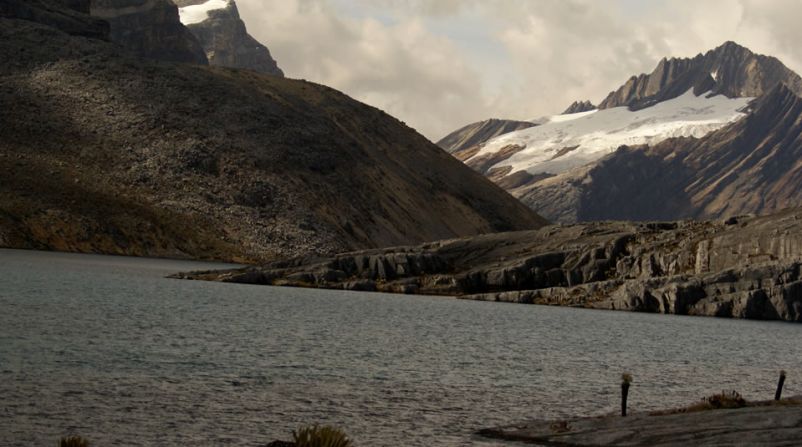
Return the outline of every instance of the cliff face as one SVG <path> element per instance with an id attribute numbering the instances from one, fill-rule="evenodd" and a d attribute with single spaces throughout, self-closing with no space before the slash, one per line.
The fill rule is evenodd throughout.
<path id="1" fill-rule="evenodd" d="M 216 0 L 209 1 L 199 0 L 174 0 L 180 9 L 182 21 L 199 40 L 211 65 L 249 69 L 259 72 L 283 77 L 283 73 L 267 48 L 247 33 L 245 23 L 241 20 L 235 1 L 231 0 L 220 2 Z M 209 3 L 220 4 L 220 8 L 207 6 Z"/>
<path id="2" fill-rule="evenodd" d="M 721 46 L 690 59 L 680 58 L 662 59 L 651 74 L 642 74 L 631 78 L 617 90 L 609 94 L 599 105 L 600 109 L 627 106 L 634 110 L 640 109 L 678 96 L 692 89 L 696 95 L 703 93 L 722 94 L 728 97 L 759 97 L 780 83 L 784 83 L 795 93 L 802 94 L 802 78 L 786 67 L 776 58 L 755 54 L 748 49 L 733 42 L 727 42 Z"/>
<path id="3" fill-rule="evenodd" d="M 725 222 L 657 222 L 645 223 L 609 222 L 546 227 L 536 231 L 496 234 L 410 246 L 348 253 L 325 259 L 301 259 L 269 264 L 259 268 L 179 275 L 183 277 L 233 282 L 411 293 L 456 295 L 467 299 L 587 307 L 603 309 L 744 318 L 802 321 L 802 210 L 794 209 L 766 217 L 731 219 Z"/>
<path id="4" fill-rule="evenodd" d="M 669 139 L 652 147 L 623 147 L 594 165 L 543 181 L 528 189 L 519 191 L 520 199 L 549 217 L 563 222 L 617 219 L 639 220 L 701 218 L 719 219 L 748 213 L 766 214 L 802 204 L 802 162 L 802 100 L 784 85 L 779 85 L 749 105 L 750 112 L 747 117 L 700 139 L 686 138 Z"/>
<path id="5" fill-rule="evenodd" d="M 111 28 L 111 40 L 139 56 L 157 60 L 201 64 L 207 64 L 208 62 L 202 47 L 196 38 L 179 20 L 178 9 L 170 0 L 91 0 L 91 15 L 107 21 Z"/>
<path id="6" fill-rule="evenodd" d="M 324 86 L 246 71 L 141 60 L 107 42 L 68 35 L 50 26 L 14 18 L 0 18 L 0 59 L 14 62 L 0 65 L 0 223 L 0 246 L 138 255 L 250 260 L 335 252 L 498 231 L 539 227 L 544 221 L 526 207 L 392 117 Z"/>

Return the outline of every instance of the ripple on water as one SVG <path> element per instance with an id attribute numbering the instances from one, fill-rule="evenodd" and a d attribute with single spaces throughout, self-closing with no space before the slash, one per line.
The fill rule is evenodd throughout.
<path id="1" fill-rule="evenodd" d="M 493 445 L 470 435 L 478 428 L 529 418 L 603 414 L 617 410 L 619 375 L 626 369 L 636 376 L 629 400 L 633 409 L 645 410 L 685 404 L 716 391 L 736 389 L 750 399 L 772 396 L 778 369 L 787 369 L 791 378 L 802 373 L 801 325 L 678 317 L 458 301 L 440 298 L 381 295 L 166 280 L 165 273 L 209 266 L 186 262 L 0 250 L 0 396 L 0 431 L 12 445 L 47 445 L 66 433 L 81 433 L 101 445 L 256 445 L 287 436 L 298 426 L 316 422 L 340 425 L 362 446 L 398 445 Z M 789 378 L 786 394 L 802 394 L 802 387 Z"/>

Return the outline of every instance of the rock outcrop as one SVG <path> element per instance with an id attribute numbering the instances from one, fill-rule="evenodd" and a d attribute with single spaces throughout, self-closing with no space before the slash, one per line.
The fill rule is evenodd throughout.
<path id="1" fill-rule="evenodd" d="M 702 445 L 714 447 L 726 447 L 736 445 L 788 446 L 797 444 L 802 432 L 799 421 L 802 416 L 802 400 L 796 398 L 777 402 L 764 402 L 743 408 L 677 412 L 666 414 L 631 414 L 626 417 L 613 416 L 578 418 L 556 421 L 527 421 L 509 426 L 481 430 L 478 434 L 489 438 L 538 445 L 554 445 L 579 447 L 630 446 L 675 446 Z"/>
<path id="2" fill-rule="evenodd" d="M 564 115 L 584 112 L 591 111 L 598 108 L 588 100 L 584 101 L 576 101 L 571 104 L 562 114 Z"/>
<path id="3" fill-rule="evenodd" d="M 102 20 L 92 18 L 87 15 L 89 11 L 89 0 L 5 0 L 0 3 L 0 18 L 12 18 L 41 23 L 72 35 L 103 39 L 109 39 L 109 24 Z"/>
<path id="4" fill-rule="evenodd" d="M 617 90 L 610 93 L 599 105 L 599 109 L 626 106 L 633 110 L 644 108 L 659 102 L 674 98 L 692 89 L 696 95 L 708 92 L 712 94 L 721 94 L 731 97 L 759 97 L 780 83 L 784 83 L 795 93 L 802 94 L 802 78 L 786 67 L 776 58 L 757 54 L 733 42 L 726 42 L 722 46 L 691 58 L 673 58 L 661 60 L 653 72 L 632 77 Z"/>
<path id="5" fill-rule="evenodd" d="M 391 116 L 321 85 L 251 72 L 190 64 L 159 62 L 138 58 L 109 42 L 70 35 L 50 26 L 17 18 L 0 18 L 0 58 L 7 62 L 0 66 L 0 223 L 0 239 L 5 247 L 137 255 L 252 260 L 327 253 L 542 226 L 544 221 L 512 197 Z"/>
<path id="6" fill-rule="evenodd" d="M 497 136 L 523 129 L 535 126 L 537 124 L 526 121 L 506 120 L 500 119 L 490 119 L 478 122 L 467 125 L 449 134 L 436 143 L 437 145 L 458 157 L 462 156 L 464 160 L 466 154 L 473 150 L 476 150 L 483 143 Z"/>
<path id="7" fill-rule="evenodd" d="M 194 35 L 179 21 L 178 7 L 169 0 L 91 0 L 91 15 L 107 21 L 111 28 L 111 40 L 139 56 L 157 60 L 198 64 L 208 64 L 207 59 L 202 47 Z"/>
<path id="8" fill-rule="evenodd" d="M 209 0 L 173 0 L 178 5 L 182 21 L 199 40 L 206 54 L 210 65 L 249 69 L 263 73 L 279 76 L 283 76 L 283 72 L 272 57 L 268 48 L 249 35 L 246 29 L 245 23 L 241 20 L 236 3 L 232 0 L 221 2 L 217 0 L 211 0 L 215 5 L 219 4 L 223 7 L 217 8 L 208 6 Z M 201 14 L 204 18 L 194 17 Z M 193 9 L 202 9 L 194 12 Z"/>
<path id="9" fill-rule="evenodd" d="M 248 283 L 383 291 L 387 292 L 453 295 L 468 299 L 585 307 L 604 309 L 742 318 L 802 321 L 802 209 L 794 209 L 770 216 L 733 218 L 723 222 L 657 222 L 645 223 L 609 222 L 546 227 L 536 231 L 503 233 L 403 247 L 347 253 L 324 259 L 303 258 L 239 270 L 188 274 L 182 277 Z"/>
<path id="10" fill-rule="evenodd" d="M 747 213 L 766 214 L 802 204 L 802 137 L 802 100 L 782 83 L 750 104 L 748 117 L 699 139 L 689 138 L 670 139 L 651 147 L 623 147 L 593 165 L 542 181 L 530 187 L 515 191 L 522 201 L 551 219 L 561 222 L 608 220 L 722 219 Z"/>

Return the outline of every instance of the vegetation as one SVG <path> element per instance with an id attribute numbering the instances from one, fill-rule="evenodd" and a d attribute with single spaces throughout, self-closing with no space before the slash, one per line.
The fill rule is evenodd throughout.
<path id="1" fill-rule="evenodd" d="M 296 447 L 352 447 L 353 444 L 343 431 L 337 428 L 326 426 L 320 427 L 315 425 L 310 427 L 303 427 L 293 433 L 294 440 Z"/>
<path id="2" fill-rule="evenodd" d="M 722 409 L 731 409 L 742 408 L 748 406 L 747 402 L 738 392 L 734 391 L 724 392 L 705 397 L 699 402 L 684 408 L 662 411 L 658 411 L 650 413 L 652 415 L 659 415 L 694 412 Z"/>
<path id="3" fill-rule="evenodd" d="M 89 447 L 90 445 L 88 440 L 79 436 L 71 436 L 67 437 L 62 437 L 60 441 L 60 447 Z"/>

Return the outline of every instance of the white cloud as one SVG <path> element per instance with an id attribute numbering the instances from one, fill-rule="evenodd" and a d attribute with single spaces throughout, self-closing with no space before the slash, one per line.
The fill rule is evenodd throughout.
<path id="1" fill-rule="evenodd" d="M 646 2 L 635 0 L 237 0 L 250 33 L 269 47 L 287 75 L 329 85 L 400 118 L 434 140 L 469 122 L 490 117 L 529 118 L 559 112 L 576 98 L 597 102 L 632 75 L 651 71 L 661 57 L 668 56 L 691 56 L 717 46 L 732 39 L 759 52 L 777 56 L 793 69 L 802 66 L 801 28 L 795 23 L 802 12 L 802 3 L 797 0 L 657 0 Z"/>

